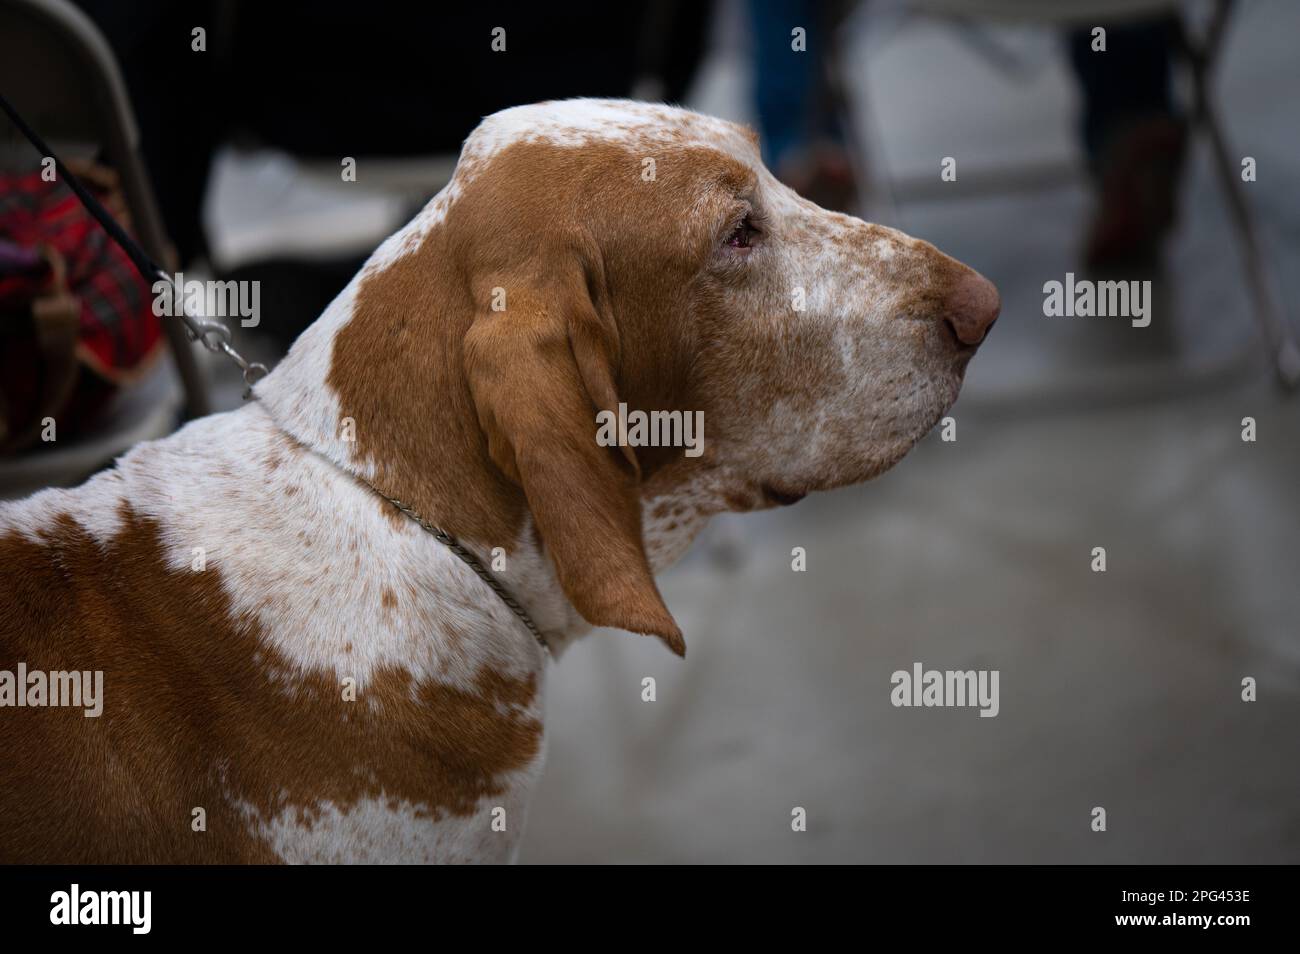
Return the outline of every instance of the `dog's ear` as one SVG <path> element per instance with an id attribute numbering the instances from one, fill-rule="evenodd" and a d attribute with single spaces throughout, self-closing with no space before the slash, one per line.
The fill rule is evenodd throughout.
<path id="1" fill-rule="evenodd" d="M 463 344 L 467 377 L 492 460 L 511 480 L 521 486 L 566 596 L 589 623 L 659 636 L 678 656 L 686 652 L 682 635 L 659 593 L 643 546 L 638 465 L 631 447 L 601 447 L 596 440 L 598 410 L 616 412 L 618 403 L 614 372 L 620 342 L 613 321 L 596 310 L 582 268 L 575 267 L 493 284 L 494 299 L 481 303 Z"/>

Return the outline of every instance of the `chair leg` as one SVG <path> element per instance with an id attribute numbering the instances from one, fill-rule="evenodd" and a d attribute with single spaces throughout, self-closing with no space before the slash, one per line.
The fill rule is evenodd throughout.
<path id="1" fill-rule="evenodd" d="M 185 419 L 191 419 L 204 416 L 212 412 L 212 408 L 208 396 L 206 380 L 198 366 L 194 348 L 182 323 L 178 320 L 170 318 L 163 318 L 162 323 L 182 384 L 186 398 L 185 411 Z"/>
<path id="2" fill-rule="evenodd" d="M 1239 181 L 1237 168 L 1231 157 L 1219 114 L 1209 90 L 1209 70 L 1223 34 L 1229 5 L 1225 0 L 1219 0 L 1205 43 L 1199 46 L 1193 42 L 1184 22 L 1182 26 L 1182 41 L 1190 67 L 1195 98 L 1194 107 L 1196 125 L 1204 129 L 1211 148 L 1216 174 L 1227 203 L 1243 256 L 1243 264 L 1256 318 L 1270 351 L 1274 370 L 1281 385 L 1288 390 L 1300 385 L 1300 349 L 1281 306 L 1275 285 L 1266 267 L 1254 218 Z"/>

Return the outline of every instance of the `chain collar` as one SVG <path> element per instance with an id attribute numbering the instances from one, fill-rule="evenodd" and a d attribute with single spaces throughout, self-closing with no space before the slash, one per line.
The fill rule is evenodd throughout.
<path id="1" fill-rule="evenodd" d="M 364 484 L 448 548 L 475 572 L 514 613 L 527 628 L 541 647 L 549 653 L 550 647 L 541 631 L 528 613 L 509 591 L 482 563 L 478 558 L 451 534 L 429 522 L 410 506 L 397 499 L 387 495 L 362 478 L 357 477 Z"/>
<path id="2" fill-rule="evenodd" d="M 384 493 L 367 480 L 359 475 L 344 469 L 336 462 L 330 461 L 336 467 L 353 477 L 378 496 L 386 501 L 449 549 L 463 562 L 472 569 L 516 616 L 524 625 L 547 654 L 552 654 L 551 648 L 545 637 L 530 615 L 502 583 L 484 566 L 480 560 L 453 535 L 431 523 L 410 506 Z M 258 396 L 249 389 L 246 399 L 256 400 Z M 272 422 L 283 431 L 283 427 L 271 417 Z M 290 438 L 296 440 L 293 435 L 285 431 Z"/>

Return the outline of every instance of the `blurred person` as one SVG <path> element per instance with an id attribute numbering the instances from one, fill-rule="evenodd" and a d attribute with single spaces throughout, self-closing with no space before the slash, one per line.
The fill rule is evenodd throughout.
<path id="1" fill-rule="evenodd" d="M 57 441 L 89 433 L 102 424 L 116 394 L 145 375 L 162 352 L 164 338 L 149 286 L 136 272 L 126 254 L 108 236 L 71 191 L 46 177 L 39 156 L 23 154 L 15 167 L 0 169 L 0 458 L 55 450 Z M 112 169 L 87 160 L 70 160 L 68 166 L 128 232 L 131 224 L 120 182 Z"/>
<path id="2" fill-rule="evenodd" d="M 1175 223 L 1178 191 L 1187 145 L 1187 121 L 1172 92 L 1172 50 L 1179 26 L 1173 16 L 1106 26 L 1106 52 L 1102 56 L 1092 50 L 1092 27 L 1071 31 L 1067 38 L 1070 61 L 1082 93 L 1080 132 L 1089 170 L 1098 190 L 1097 203 L 1082 246 L 1086 265 L 1098 271 L 1126 265 L 1149 266 L 1156 262 L 1161 244 Z"/>
<path id="3" fill-rule="evenodd" d="M 1177 34 L 1177 19 L 1170 17 L 1106 25 L 1107 52 L 1103 57 L 1092 51 L 1092 26 L 1070 31 L 1066 37 L 1070 60 L 1083 100 L 1080 135 L 1090 174 L 1098 186 L 1098 200 L 1083 243 L 1084 260 L 1091 269 L 1155 262 L 1161 242 L 1175 222 L 1176 199 L 1186 148 L 1187 122 L 1171 91 L 1172 48 Z M 747 0 L 753 33 L 754 98 L 766 162 L 785 183 L 826 207 L 847 211 L 857 204 L 853 161 L 837 93 L 831 35 L 854 6 L 851 2 L 818 3 L 807 0 Z M 805 49 L 795 49 L 792 31 L 799 26 L 807 32 Z"/>
<path id="4" fill-rule="evenodd" d="M 830 38 L 853 4 L 840 2 L 820 3 L 809 0 L 748 0 L 753 39 L 754 97 L 765 162 L 784 183 L 822 207 L 845 212 L 857 206 L 857 192 L 852 157 L 834 83 Z M 803 28 L 802 49 L 796 48 L 795 28 Z"/>

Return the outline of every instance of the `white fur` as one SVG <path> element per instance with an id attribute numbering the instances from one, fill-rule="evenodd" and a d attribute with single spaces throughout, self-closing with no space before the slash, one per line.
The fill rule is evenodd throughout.
<path id="1" fill-rule="evenodd" d="M 316 806 L 310 825 L 302 824 L 297 808 L 287 808 L 272 818 L 263 818 L 252 806 L 235 799 L 252 832 L 267 842 L 280 859 L 291 864 L 428 864 L 499 863 L 515 861 L 527 817 L 528 797 L 539 776 L 544 757 L 540 755 L 526 771 L 512 773 L 503 780 L 505 791 L 501 797 L 482 799 L 471 816 L 434 817 L 425 806 L 382 798 L 364 798 L 344 810 L 328 800 Z"/>
<path id="2" fill-rule="evenodd" d="M 571 99 L 510 108 L 487 117 L 467 140 L 462 153 L 462 163 L 470 159 L 470 169 L 511 145 L 522 142 L 542 142 L 565 147 L 579 147 L 596 141 L 628 144 L 636 149 L 649 149 L 677 142 L 677 137 L 682 137 L 684 144 L 722 149 L 751 164 L 759 162 L 757 149 L 741 128 L 729 122 L 663 105 L 615 99 Z"/>

